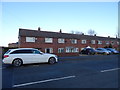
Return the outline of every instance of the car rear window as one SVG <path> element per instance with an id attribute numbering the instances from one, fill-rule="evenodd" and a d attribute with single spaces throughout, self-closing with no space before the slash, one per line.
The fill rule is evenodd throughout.
<path id="1" fill-rule="evenodd" d="M 4 54 L 8 54 L 11 50 L 10 49 Z"/>

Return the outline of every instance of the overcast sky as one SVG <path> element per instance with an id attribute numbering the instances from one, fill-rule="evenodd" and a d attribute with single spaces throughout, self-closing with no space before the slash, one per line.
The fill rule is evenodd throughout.
<path id="1" fill-rule="evenodd" d="M 0 33 L 0 46 L 7 46 L 9 42 L 10 43 L 13 43 L 18 41 L 18 34 L 19 28 L 32 29 L 38 29 L 38 27 L 41 27 L 41 30 L 44 31 L 51 31 L 58 32 L 61 28 L 63 33 L 69 33 L 72 31 L 71 30 L 83 32 L 83 33 L 87 34 L 88 30 L 90 29 L 95 30 L 98 36 L 103 36 L 107 37 L 108 36 L 115 37 L 118 27 L 118 2 L 2 2 L 2 30 Z"/>

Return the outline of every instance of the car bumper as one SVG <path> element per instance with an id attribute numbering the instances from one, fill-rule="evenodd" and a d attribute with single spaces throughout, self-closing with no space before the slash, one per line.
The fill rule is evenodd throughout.
<path id="1" fill-rule="evenodd" d="M 6 58 L 5 58 L 1 61 L 5 64 L 12 64 L 12 61 Z"/>

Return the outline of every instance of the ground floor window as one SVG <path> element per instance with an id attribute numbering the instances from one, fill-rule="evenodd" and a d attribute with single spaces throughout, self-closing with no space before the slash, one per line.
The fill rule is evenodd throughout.
<path id="1" fill-rule="evenodd" d="M 58 48 L 58 53 L 64 53 L 64 48 Z"/>
<path id="2" fill-rule="evenodd" d="M 79 52 L 79 48 L 73 47 L 66 47 L 66 53 L 70 53 L 73 52 L 71 53 Z"/>
<path id="3" fill-rule="evenodd" d="M 45 53 L 53 53 L 53 48 L 45 48 Z"/>

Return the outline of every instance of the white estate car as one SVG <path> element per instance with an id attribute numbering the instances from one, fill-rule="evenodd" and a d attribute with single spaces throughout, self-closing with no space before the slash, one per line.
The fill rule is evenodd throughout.
<path id="1" fill-rule="evenodd" d="M 9 49 L 4 55 L 3 63 L 8 64 L 13 64 L 15 66 L 21 66 L 23 64 L 39 63 L 42 63 L 47 62 L 51 64 L 55 64 L 53 63 L 58 62 L 57 56 L 53 54 L 50 54 L 44 53 L 36 49 L 32 48 L 19 48 L 15 49 Z"/>

